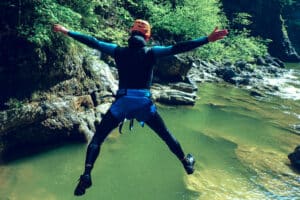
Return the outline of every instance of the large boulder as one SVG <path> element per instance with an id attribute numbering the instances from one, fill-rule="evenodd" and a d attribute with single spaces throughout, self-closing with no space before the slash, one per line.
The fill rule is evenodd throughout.
<path id="1" fill-rule="evenodd" d="M 26 39 L 19 36 L 16 31 L 8 29 L 6 34 L 2 35 L 0 34 L 0 88 L 0 109 L 4 109 L 7 108 L 4 103 L 10 98 L 15 98 L 20 100 L 25 98 L 29 99 L 37 91 L 44 91 L 49 89 L 59 83 L 75 77 L 82 78 L 84 77 L 84 73 L 81 67 L 82 59 L 81 53 L 74 48 L 72 50 L 66 47 L 64 48 L 65 43 L 58 44 L 58 42 L 53 42 L 51 46 L 43 47 L 37 46 Z M 58 49 L 65 52 L 65 54 L 59 53 Z M 56 40 L 62 40 L 62 38 Z"/>
<path id="2" fill-rule="evenodd" d="M 235 68 L 233 65 L 227 65 L 226 62 L 224 66 L 217 69 L 216 68 L 216 72 L 217 76 L 221 77 L 224 81 L 234 84 L 236 83 L 235 79 L 234 79 L 237 75 Z"/>
<path id="3" fill-rule="evenodd" d="M 5 109 L 0 112 L 0 156 L 5 157 L 24 152 L 35 151 L 50 145 L 56 145 L 63 142 L 67 142 L 74 139 L 78 140 L 87 141 L 92 137 L 95 131 L 94 124 L 101 121 L 101 115 L 105 113 L 111 103 L 114 99 L 113 95 L 116 91 L 117 87 L 117 81 L 112 74 L 108 65 L 103 62 L 96 56 L 92 54 L 89 58 L 83 59 L 76 68 L 81 72 L 79 76 L 75 74 L 72 78 L 61 81 L 51 87 L 46 91 L 37 92 L 32 96 L 30 100 L 22 101 L 17 100 L 11 101 L 7 104 L 9 108 Z"/>
<path id="4" fill-rule="evenodd" d="M 195 88 L 192 84 L 181 82 L 177 83 L 171 83 L 166 85 L 162 85 L 157 83 L 152 86 L 151 89 L 152 96 L 153 100 L 166 104 L 173 105 L 193 105 L 195 104 L 197 95 L 196 94 L 196 89 Z"/>
<path id="5" fill-rule="evenodd" d="M 192 67 L 189 71 L 187 76 L 190 81 L 193 82 L 219 82 L 222 80 L 215 73 L 218 68 L 220 64 L 215 62 L 210 62 L 198 59 L 197 59 L 193 61 Z"/>
<path id="6" fill-rule="evenodd" d="M 110 103 L 98 105 L 96 108 L 90 95 L 85 95 L 83 96 L 67 96 L 63 98 L 58 98 L 50 99 L 46 101 L 38 103 L 30 103 L 21 107 L 0 112 L 0 159 L 8 160 L 17 155 L 22 155 L 40 150 L 51 145 L 57 145 L 61 143 L 65 143 L 74 139 L 78 140 L 87 141 L 92 137 L 95 131 L 95 123 L 99 123 L 103 114 L 106 112 L 110 105 Z"/>
<path id="7" fill-rule="evenodd" d="M 192 63 L 191 59 L 187 58 L 184 58 L 177 55 L 173 55 L 175 56 L 170 56 L 159 59 L 158 60 L 155 66 L 154 71 L 155 80 L 156 80 L 160 82 L 176 82 L 185 81 L 189 70 L 192 68 Z"/>

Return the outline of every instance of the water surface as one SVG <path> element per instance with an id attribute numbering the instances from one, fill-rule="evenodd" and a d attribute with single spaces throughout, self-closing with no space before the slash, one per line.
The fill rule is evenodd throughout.
<path id="1" fill-rule="evenodd" d="M 97 200 L 101 199 L 110 200 L 151 200 L 155 199 L 164 200 L 192 200 L 196 199 L 211 200 L 241 199 L 245 200 L 264 199 L 300 199 L 300 179 L 298 174 L 290 168 L 287 156 L 300 142 L 300 137 L 292 128 L 292 124 L 299 124 L 300 108 L 300 101 L 296 100 L 280 98 L 275 96 L 258 100 L 250 96 L 248 91 L 235 88 L 227 85 L 201 84 L 198 89 L 200 98 L 194 107 L 177 106 L 159 106 L 159 110 L 169 128 L 180 142 L 185 151 L 193 153 L 197 161 L 195 174 L 191 176 L 186 176 L 180 164 L 161 140 L 147 127 L 142 128 L 136 123 L 133 131 L 127 131 L 127 123 L 123 128 L 125 133 L 121 135 L 115 130 L 102 146 L 101 155 L 97 161 L 93 174 L 93 187 L 87 191 L 85 196 L 79 198 L 73 197 L 73 190 L 76 185 L 78 177 L 82 173 L 85 154 L 86 144 L 72 144 L 8 163 L 0 167 L 0 200 L 63 200 L 80 199 Z"/>

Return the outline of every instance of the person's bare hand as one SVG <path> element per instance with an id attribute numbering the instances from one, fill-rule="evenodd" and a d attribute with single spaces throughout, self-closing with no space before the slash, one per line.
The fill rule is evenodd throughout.
<path id="1" fill-rule="evenodd" d="M 70 31 L 68 29 L 63 26 L 59 24 L 54 24 L 53 27 L 53 31 L 56 32 L 60 32 L 64 34 L 66 34 Z"/>
<path id="2" fill-rule="evenodd" d="M 228 36 L 228 31 L 227 29 L 219 30 L 218 27 L 215 27 L 215 28 L 212 33 L 208 36 L 208 40 L 209 42 L 213 42 L 224 38 L 227 34 Z"/>

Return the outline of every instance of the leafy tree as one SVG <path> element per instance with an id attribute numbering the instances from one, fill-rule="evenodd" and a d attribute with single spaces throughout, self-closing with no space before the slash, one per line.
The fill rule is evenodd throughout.
<path id="1" fill-rule="evenodd" d="M 182 6 L 179 6 L 174 9 L 172 2 L 160 4 L 159 3 L 147 0 L 143 0 L 142 4 L 148 8 L 149 18 L 150 21 L 153 26 L 153 38 L 167 44 L 182 40 L 186 40 L 196 38 L 200 36 L 207 35 L 217 26 L 220 28 L 226 28 L 228 25 L 228 21 L 222 11 L 221 5 L 218 0 L 185 0 Z M 245 30 L 240 32 L 229 30 L 230 34 L 227 39 L 207 45 L 192 53 L 194 55 L 200 56 L 204 59 L 214 59 L 218 60 L 225 59 L 234 60 L 242 59 L 251 60 L 256 55 L 262 55 L 267 53 L 266 42 L 258 38 L 250 37 L 248 32 Z M 237 22 L 246 25 L 251 24 L 251 16 L 246 13 L 241 13 L 235 17 Z"/>
<path id="2" fill-rule="evenodd" d="M 222 6 L 219 0 L 172 0 L 168 1 L 156 0 L 110 0 L 92 0 L 87 3 L 83 0 L 23 0 L 20 7 L 21 13 L 18 25 L 19 34 L 41 48 L 54 46 L 59 40 L 64 44 L 57 44 L 57 51 L 62 52 L 66 51 L 63 46 L 70 46 L 69 40 L 65 38 L 54 39 L 61 36 L 52 33 L 51 28 L 52 24 L 56 23 L 60 23 L 74 30 L 93 35 L 103 40 L 115 42 L 119 44 L 126 44 L 128 33 L 128 29 L 135 18 L 142 18 L 150 21 L 153 28 L 153 38 L 165 44 L 171 44 L 177 41 L 190 39 L 209 34 L 215 27 L 224 28 L 228 27 L 228 22 L 222 11 Z M 261 39 L 250 37 L 247 31 L 235 32 L 230 30 L 230 35 L 227 39 L 206 46 L 200 49 L 196 54 L 208 59 L 222 59 L 222 55 L 233 60 L 244 58 L 248 59 L 256 54 L 265 54 L 265 44 Z M 246 13 L 239 13 L 235 19 L 238 23 L 246 25 L 251 23 L 251 16 Z M 281 0 L 284 4 L 294 2 L 290 0 Z M 41 57 L 45 57 L 45 51 L 41 50 L 40 53 Z"/>

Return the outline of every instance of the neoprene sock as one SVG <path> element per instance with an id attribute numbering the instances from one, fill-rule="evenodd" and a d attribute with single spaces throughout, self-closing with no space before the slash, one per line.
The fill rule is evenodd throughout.
<path id="1" fill-rule="evenodd" d="M 98 145 L 97 145 L 90 143 L 88 147 L 87 152 L 85 164 L 85 169 L 84 174 L 89 174 L 89 176 L 91 172 L 95 161 L 99 154 L 100 150 L 100 146 Z"/>
<path id="2" fill-rule="evenodd" d="M 87 164 L 86 163 L 85 168 L 84 175 L 90 175 L 93 167 L 91 165 Z"/>

